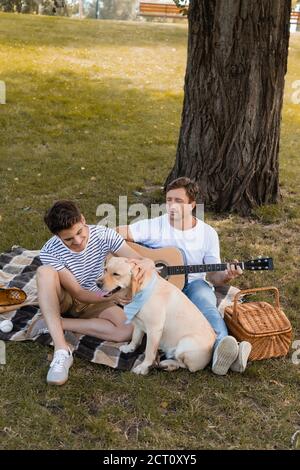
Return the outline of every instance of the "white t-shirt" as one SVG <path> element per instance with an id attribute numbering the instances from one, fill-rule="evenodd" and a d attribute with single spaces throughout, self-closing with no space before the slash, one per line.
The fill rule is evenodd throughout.
<path id="1" fill-rule="evenodd" d="M 39 254 L 42 264 L 52 266 L 55 270 L 59 271 L 65 268 L 69 270 L 73 274 L 80 285 L 85 289 L 93 291 L 100 291 L 96 284 L 96 280 L 103 274 L 105 257 L 111 252 L 116 253 L 124 243 L 124 239 L 115 231 L 102 225 L 88 225 L 89 235 L 88 241 L 84 250 L 80 252 L 74 252 L 67 247 L 57 235 L 53 236 L 42 248 Z"/>
<path id="2" fill-rule="evenodd" d="M 197 218 L 197 224 L 192 229 L 186 230 L 179 230 L 174 228 L 169 222 L 168 214 L 165 215 L 151 219 L 147 219 L 136 222 L 129 226 L 134 241 L 145 245 L 151 248 L 158 248 L 174 246 L 182 250 L 185 254 L 186 264 L 216 264 L 220 263 L 220 251 L 218 234 L 212 227 Z M 205 279 L 205 273 L 193 273 L 188 275 L 188 281 L 189 283 L 196 279 Z"/>

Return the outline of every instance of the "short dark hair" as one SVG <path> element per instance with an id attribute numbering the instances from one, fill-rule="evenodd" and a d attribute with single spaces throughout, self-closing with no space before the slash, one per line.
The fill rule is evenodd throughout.
<path id="1" fill-rule="evenodd" d="M 166 193 L 171 190 L 175 189 L 184 188 L 188 197 L 190 202 L 196 201 L 199 193 L 199 188 L 198 184 L 194 181 L 187 177 L 181 177 L 172 181 L 167 185 L 166 189 Z"/>
<path id="2" fill-rule="evenodd" d="M 53 234 L 58 234 L 60 231 L 71 228 L 73 225 L 81 221 L 82 215 L 80 210 L 78 206 L 74 202 L 67 200 L 60 200 L 55 202 L 50 209 L 46 211 L 44 218 L 45 223 L 49 229 Z"/>

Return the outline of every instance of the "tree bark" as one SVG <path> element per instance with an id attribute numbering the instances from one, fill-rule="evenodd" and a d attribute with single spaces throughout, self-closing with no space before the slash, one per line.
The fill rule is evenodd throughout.
<path id="1" fill-rule="evenodd" d="M 287 65 L 291 0 L 191 0 L 189 8 L 189 23 L 188 52 L 182 120 L 175 164 L 165 184 L 180 176 L 187 176 L 199 182 L 206 206 L 218 212 L 235 211 L 243 215 L 249 214 L 254 207 L 266 203 L 276 203 L 280 195 L 279 188 L 278 154 L 279 150 L 280 125 L 285 73 Z"/>
<path id="2" fill-rule="evenodd" d="M 79 0 L 79 18 L 82 19 L 83 19 L 84 15 L 84 7 L 83 0 Z"/>

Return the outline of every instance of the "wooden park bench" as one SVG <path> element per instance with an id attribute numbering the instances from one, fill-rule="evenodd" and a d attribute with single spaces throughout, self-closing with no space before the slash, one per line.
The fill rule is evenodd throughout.
<path id="1" fill-rule="evenodd" d="M 300 11 L 293 11 L 291 12 L 290 23 L 291 28 L 293 31 L 297 31 L 297 25 L 299 28 L 300 24 Z"/>
<path id="2" fill-rule="evenodd" d="M 139 9 L 138 16 L 161 17 L 186 18 L 186 15 L 182 15 L 182 10 L 174 4 L 161 4 L 148 2 L 140 1 L 139 5 Z M 293 25 L 296 31 L 298 25 L 300 27 L 300 12 L 291 11 L 290 20 L 290 25 Z"/>
<path id="3" fill-rule="evenodd" d="M 139 16 L 151 17 L 156 17 L 177 18 L 181 18 L 186 19 L 186 16 L 183 15 L 180 8 L 175 5 L 169 4 L 162 4 L 147 2 L 140 2 L 139 7 Z"/>

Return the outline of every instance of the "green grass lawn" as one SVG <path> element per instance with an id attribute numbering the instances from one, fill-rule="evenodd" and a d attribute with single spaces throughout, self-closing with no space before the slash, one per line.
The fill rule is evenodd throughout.
<path id="1" fill-rule="evenodd" d="M 42 221 L 43 212 L 58 198 L 70 198 L 78 201 L 89 222 L 97 224 L 96 207 L 103 202 L 117 204 L 119 195 L 128 195 L 129 202 L 160 200 L 159 190 L 174 162 L 182 106 L 187 34 L 186 26 L 98 21 L 78 21 L 61 18 L 0 14 L 0 78 L 7 84 L 7 104 L 0 107 L 0 170 L 1 174 L 0 235 L 0 252 L 15 244 L 37 250 L 50 237 Z M 252 363 L 244 374 L 230 374 L 225 377 L 216 377 L 208 370 L 193 375 L 183 370 L 169 374 L 154 370 L 148 377 L 141 377 L 76 360 L 67 384 L 59 389 L 45 384 L 50 349 L 31 343 L 7 344 L 7 366 L 1 366 L 0 427 L 0 449 L 288 449 L 292 448 L 291 437 L 300 427 L 300 365 L 293 365 L 291 358 L 293 351 L 285 358 Z M 300 308 L 299 287 L 300 173 L 299 152 L 300 104 L 293 103 L 293 83 L 300 78 L 300 33 L 291 36 L 283 118 L 280 156 L 282 201 L 279 205 L 260 208 L 249 219 L 233 215 L 206 215 L 206 221 L 214 226 L 220 234 L 223 257 L 244 259 L 261 254 L 273 256 L 276 270 L 268 273 L 247 273 L 238 281 L 241 288 L 274 285 L 280 288 L 282 305 L 294 326 L 294 339 L 300 339 L 299 312 Z M 134 191 L 144 192 L 142 197 L 134 196 Z"/>

